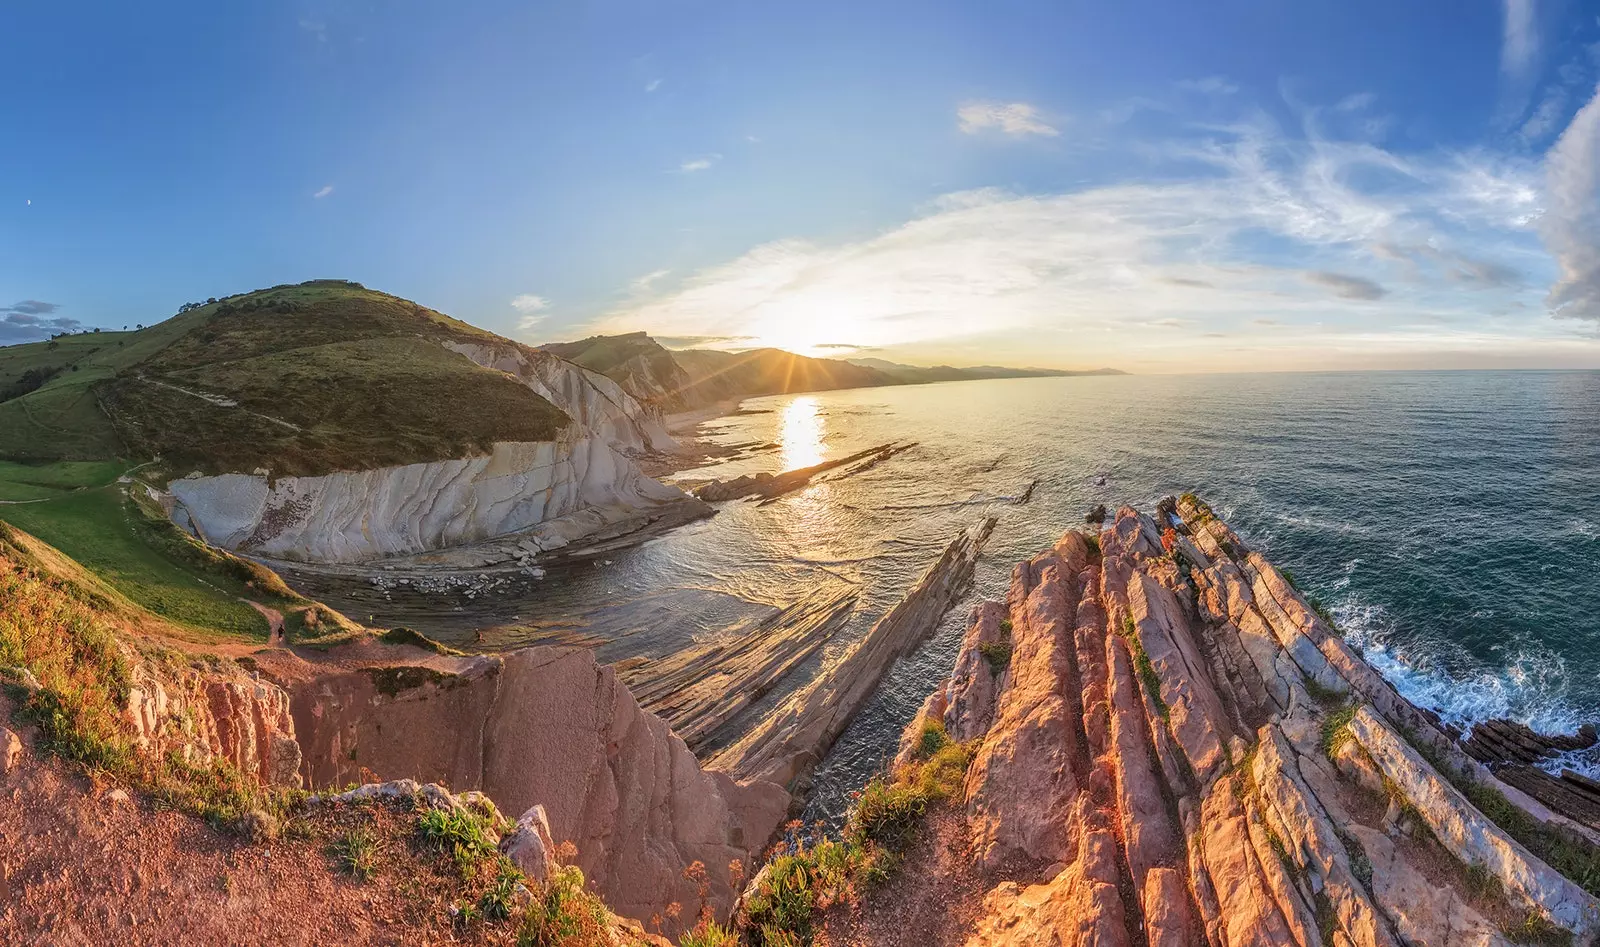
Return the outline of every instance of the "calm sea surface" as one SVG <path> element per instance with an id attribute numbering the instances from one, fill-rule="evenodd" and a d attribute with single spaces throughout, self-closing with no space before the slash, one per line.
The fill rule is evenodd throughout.
<path id="1" fill-rule="evenodd" d="M 481 647 L 508 647 L 557 627 L 602 639 L 601 658 L 663 654 L 826 583 L 853 582 L 863 595 L 849 635 L 836 639 L 824 661 L 886 611 L 957 530 L 992 512 L 1001 518 L 979 570 L 973 598 L 1002 596 L 1012 563 L 1041 549 L 1098 503 L 1150 509 L 1160 496 L 1192 490 L 1207 499 L 1239 532 L 1329 605 L 1346 633 L 1412 699 L 1458 722 L 1505 716 L 1555 731 L 1600 718 L 1600 372 L 1441 372 L 1089 377 L 967 382 L 750 399 L 745 413 L 708 424 L 724 442 L 776 442 L 780 448 L 747 460 L 687 473 L 696 477 L 793 468 L 891 441 L 917 440 L 919 446 L 860 476 L 815 485 L 768 505 L 729 503 L 720 514 L 577 574 L 530 583 L 432 624 L 408 613 L 404 621 L 472 648 L 466 624 L 503 623 Z M 830 815 L 893 749 L 901 726 L 950 667 L 962 631 L 963 605 L 917 654 L 900 663 L 818 773 L 812 816 Z M 1015 502 L 1036 478 L 1039 486 L 1026 504 Z"/>

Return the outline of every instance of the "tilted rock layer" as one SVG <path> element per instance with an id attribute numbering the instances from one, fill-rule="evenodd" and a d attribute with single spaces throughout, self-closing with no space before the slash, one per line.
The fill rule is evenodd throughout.
<path id="1" fill-rule="evenodd" d="M 907 739 L 926 717 L 938 718 L 955 739 L 976 741 L 963 799 L 972 859 L 990 885 L 968 944 L 1087 945 L 1327 945 L 1371 947 L 1509 943 L 1510 932 L 1560 928 L 1589 944 L 1600 930 L 1600 902 L 1531 853 L 1477 809 L 1429 759 L 1507 795 L 1531 817 L 1583 844 L 1574 827 L 1498 783 L 1364 663 L 1277 571 L 1197 501 L 1165 502 L 1156 519 L 1124 507 L 1097 537 L 1069 533 L 1051 550 L 1016 567 L 1007 603 L 980 604 L 946 687 L 929 699 Z"/>
<path id="2" fill-rule="evenodd" d="M 532 553 L 558 547 L 634 512 L 692 501 L 682 492 L 643 475 L 631 457 L 638 452 L 668 449 L 674 444 L 655 417 L 612 380 L 551 355 L 514 346 L 450 342 L 446 346 L 485 367 L 504 372 L 565 411 L 572 421 L 553 441 L 496 443 L 487 455 L 306 477 L 273 477 L 263 472 L 186 477 L 169 483 L 174 519 L 216 546 L 268 557 L 301 562 L 351 564 L 466 545 L 545 526 L 530 537 Z"/>
<path id="3" fill-rule="evenodd" d="M 705 770 L 661 718 L 642 710 L 609 666 L 600 666 L 585 649 L 536 647 L 493 656 L 450 657 L 362 642 L 336 650 L 331 666 L 301 660 L 285 653 L 264 654 L 259 676 L 225 663 L 217 667 L 164 666 L 135 658 L 125 712 L 144 751 L 205 763 L 224 759 L 261 784 L 324 790 L 381 779 L 443 784 L 458 792 L 482 792 L 505 812 L 538 823 L 538 849 L 546 856 L 561 842 L 574 842 L 578 866 L 614 912 L 644 922 L 673 904 L 698 905 L 700 885 L 684 873 L 697 860 L 705 866 L 708 906 L 725 918 L 737 892 L 730 864 L 753 865 L 787 816 L 791 798 L 782 786 Z"/>

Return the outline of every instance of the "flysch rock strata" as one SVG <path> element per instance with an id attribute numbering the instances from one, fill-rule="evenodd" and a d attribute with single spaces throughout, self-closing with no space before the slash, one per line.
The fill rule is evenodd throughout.
<path id="1" fill-rule="evenodd" d="M 551 847 L 569 841 L 577 847 L 574 861 L 616 914 L 643 922 L 677 904 L 700 904 L 700 885 L 684 874 L 697 861 L 705 865 L 710 908 L 725 918 L 736 895 L 732 864 L 754 865 L 787 817 L 792 799 L 784 787 L 704 769 L 664 721 L 641 708 L 610 667 L 597 664 L 587 649 L 532 647 L 494 656 L 449 656 L 361 640 L 309 661 L 285 651 L 259 653 L 260 671 L 165 666 L 130 653 L 131 681 L 125 711 L 145 752 L 203 762 L 224 758 L 258 783 L 324 791 L 376 779 L 440 785 L 474 798 L 481 793 L 507 813 L 530 813 L 538 806 Z"/>
<path id="2" fill-rule="evenodd" d="M 552 356 L 518 347 L 451 343 L 450 347 L 481 365 L 507 373 L 562 409 L 572 420 L 552 441 L 495 443 L 487 455 L 306 477 L 275 477 L 259 472 L 185 477 L 168 483 L 173 518 L 211 544 L 260 557 L 303 563 L 351 565 L 471 546 L 506 537 L 496 548 L 440 565 L 473 568 L 493 562 L 523 562 L 589 537 L 668 518 L 675 522 L 710 513 L 710 509 L 677 489 L 643 475 L 633 456 L 676 447 L 655 416 L 609 379 Z"/>
<path id="3" fill-rule="evenodd" d="M 1270 563 L 1253 551 L 1201 502 L 1188 496 L 1147 515 L 1122 507 L 1098 534 L 1067 533 L 1053 549 L 1015 567 L 1007 601 L 976 605 L 952 673 L 907 730 L 904 753 L 930 718 L 975 749 L 964 790 L 965 849 L 988 886 L 966 942 L 971 945 L 1150 945 L 1387 947 L 1562 942 L 1593 943 L 1600 928 L 1600 902 L 1477 809 L 1458 785 L 1498 794 L 1547 836 L 1584 846 L 1580 828 L 1493 778 L 1432 721 L 1378 676 Z"/>

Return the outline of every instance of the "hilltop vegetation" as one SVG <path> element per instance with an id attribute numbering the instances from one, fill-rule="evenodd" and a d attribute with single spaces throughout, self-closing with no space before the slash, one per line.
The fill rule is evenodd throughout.
<path id="1" fill-rule="evenodd" d="M 0 459 L 33 462 L 161 459 L 173 473 L 270 470 L 276 475 L 306 475 L 443 459 L 486 450 L 496 440 L 548 440 L 569 421 L 564 413 L 526 387 L 442 347 L 442 341 L 506 341 L 412 302 L 341 281 L 316 281 L 233 296 L 191 308 L 160 324 L 131 332 L 101 332 L 0 349 L 0 410 Z"/>

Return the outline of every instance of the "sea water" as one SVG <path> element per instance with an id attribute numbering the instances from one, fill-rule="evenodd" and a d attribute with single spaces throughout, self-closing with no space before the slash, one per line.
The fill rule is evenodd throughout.
<path id="1" fill-rule="evenodd" d="M 777 446 L 685 476 L 718 477 L 804 466 L 894 440 L 918 445 L 863 474 L 817 483 L 769 504 L 730 502 L 718 515 L 573 574 L 532 583 L 469 610 L 479 622 L 485 609 L 504 611 L 496 647 L 519 644 L 522 628 L 563 627 L 598 642 L 601 659 L 661 654 L 713 637 L 739 619 L 829 583 L 850 583 L 862 593 L 853 622 L 789 687 L 802 683 L 890 607 L 956 531 L 992 513 L 1001 520 L 979 566 L 973 592 L 915 654 L 900 662 L 818 771 L 811 817 L 836 817 L 847 795 L 892 754 L 902 726 L 949 671 L 971 601 L 1003 596 L 1012 564 L 1043 549 L 1097 504 L 1150 509 L 1162 495 L 1197 492 L 1243 536 L 1330 608 L 1343 632 L 1406 696 L 1457 724 L 1505 716 L 1554 733 L 1600 717 L 1600 372 L 1406 372 L 1035 378 L 865 389 L 750 399 L 741 413 L 706 425 L 717 441 Z M 426 630 L 471 646 L 458 621 Z M 1569 761 L 1594 772 L 1593 760 Z"/>

